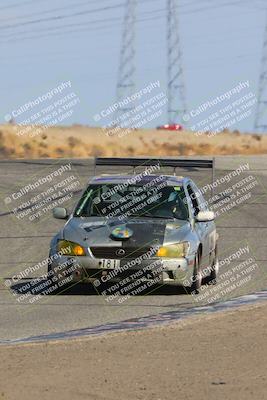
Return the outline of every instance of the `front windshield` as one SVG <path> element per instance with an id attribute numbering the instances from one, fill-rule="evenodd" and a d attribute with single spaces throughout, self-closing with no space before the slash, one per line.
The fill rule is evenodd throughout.
<path id="1" fill-rule="evenodd" d="M 175 218 L 184 220 L 188 219 L 188 210 L 186 204 L 184 190 L 182 186 L 167 186 L 161 187 L 161 185 L 155 186 L 140 185 L 134 184 L 135 185 L 101 184 L 90 185 L 84 193 L 77 206 L 74 213 L 74 217 L 94 217 L 121 218 L 141 217 L 164 218 Z"/>

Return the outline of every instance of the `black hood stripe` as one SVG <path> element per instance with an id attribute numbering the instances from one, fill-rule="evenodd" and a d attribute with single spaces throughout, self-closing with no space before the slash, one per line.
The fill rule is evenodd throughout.
<path id="1" fill-rule="evenodd" d="M 160 221 L 161 222 L 156 221 L 150 222 L 152 221 L 143 222 L 133 221 L 126 223 L 126 226 L 130 228 L 133 231 L 133 235 L 129 239 L 122 241 L 122 248 L 134 248 L 132 249 L 149 248 L 155 246 L 159 246 L 163 245 L 165 234 L 166 226 L 166 222 Z"/>

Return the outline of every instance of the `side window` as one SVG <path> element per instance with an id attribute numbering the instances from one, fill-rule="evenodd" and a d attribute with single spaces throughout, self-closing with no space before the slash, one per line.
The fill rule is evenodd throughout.
<path id="1" fill-rule="evenodd" d="M 193 189 L 190 184 L 187 187 L 188 192 L 193 206 L 194 217 L 195 216 L 199 213 L 200 210 L 198 201 L 197 196 L 197 195 L 193 190 Z"/>
<path id="2" fill-rule="evenodd" d="M 183 187 L 178 187 L 174 188 L 174 191 L 171 191 L 168 198 L 168 202 L 172 203 L 173 207 L 173 211 L 175 218 L 176 218 L 184 220 L 188 219 L 189 215 L 187 202 L 186 199 L 186 195 Z"/>
<path id="3" fill-rule="evenodd" d="M 206 201 L 205 200 L 202 194 L 196 185 L 195 185 L 192 181 L 191 186 L 196 196 L 198 203 L 198 204 L 200 211 L 206 211 L 208 210 L 208 206 Z"/>

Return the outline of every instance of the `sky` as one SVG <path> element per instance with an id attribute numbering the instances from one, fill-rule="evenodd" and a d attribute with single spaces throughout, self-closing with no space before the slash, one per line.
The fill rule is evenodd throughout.
<path id="1" fill-rule="evenodd" d="M 95 126 L 102 124 L 95 121 L 94 116 L 116 102 L 116 90 L 125 6 L 125 0 L 0 0 L 1 79 L 0 84 L 0 122 L 5 122 L 5 116 L 63 82 L 71 81 L 71 87 L 79 99 L 79 103 L 75 107 L 72 115 L 63 122 L 69 125 L 76 123 Z M 249 82 L 249 88 L 244 89 L 243 94 L 251 92 L 257 97 L 265 27 L 267 2 L 263 0 L 241 0 L 176 0 L 177 6 L 187 108 L 188 112 L 195 110 L 202 104 L 227 92 L 242 82 Z M 137 92 L 152 82 L 159 81 L 161 90 L 167 92 L 167 77 L 166 0 L 137 0 L 136 45 L 136 55 L 135 59 L 136 71 L 135 83 Z M 231 128 L 246 132 L 253 131 L 255 109 L 254 105 L 249 116 L 235 123 Z M 166 106 L 161 115 L 145 126 L 149 127 L 156 126 L 167 122 Z M 217 111 L 228 104 L 229 99 L 208 110 L 209 114 Z M 209 115 L 204 112 L 199 119 Z"/>

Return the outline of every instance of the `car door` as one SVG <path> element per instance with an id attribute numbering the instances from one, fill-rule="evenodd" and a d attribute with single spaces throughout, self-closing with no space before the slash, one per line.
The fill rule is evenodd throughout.
<path id="1" fill-rule="evenodd" d="M 208 265 L 212 265 L 211 264 L 214 258 L 214 253 L 216 245 L 216 237 L 217 239 L 215 222 L 214 221 L 210 221 L 202 224 L 205 224 L 205 244 L 207 251 L 208 261 Z M 197 195 L 198 203 L 200 211 L 208 211 L 209 209 L 208 205 L 204 198 L 202 194 L 195 183 L 191 181 L 191 185 L 193 190 L 196 194 Z"/>
<path id="2" fill-rule="evenodd" d="M 210 264 L 210 242 L 209 235 L 211 231 L 212 227 L 209 222 L 199 222 L 195 221 L 194 228 L 197 234 L 202 245 L 202 266 L 205 267 Z M 205 206 L 201 200 L 199 195 L 200 191 L 192 181 L 190 181 L 187 186 L 187 190 L 191 201 L 191 206 L 193 213 L 194 219 L 200 211 L 204 211 Z"/>

